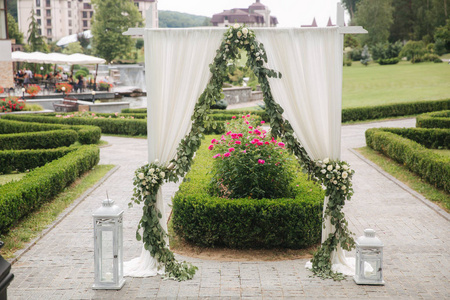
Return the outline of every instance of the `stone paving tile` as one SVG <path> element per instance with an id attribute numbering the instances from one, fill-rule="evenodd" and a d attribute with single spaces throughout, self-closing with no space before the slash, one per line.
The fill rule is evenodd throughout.
<path id="1" fill-rule="evenodd" d="M 199 259 L 176 255 L 178 259 L 190 261 L 199 268 L 194 279 L 186 282 L 164 281 L 160 277 L 142 278 L 126 278 L 127 282 L 120 291 L 106 291 L 92 290 L 93 278 L 93 233 L 91 213 L 100 206 L 107 192 L 124 211 L 124 261 L 139 256 L 142 246 L 135 238 L 135 230 L 141 214 L 141 207 L 126 208 L 132 194 L 132 179 L 135 169 L 147 160 L 147 141 L 142 139 L 102 137 L 112 145 L 101 150 L 101 164 L 119 164 L 119 169 L 85 199 L 55 227 L 19 258 L 12 268 L 15 277 L 8 290 L 10 299 L 172 299 L 289 299 L 450 299 L 450 223 L 436 212 L 352 153 L 347 149 L 364 146 L 364 131 L 371 127 L 414 127 L 414 119 L 342 126 L 342 158 L 350 163 L 356 171 L 354 179 L 355 196 L 344 208 L 351 230 L 359 237 L 365 228 L 373 228 L 384 243 L 384 272 L 385 286 L 358 286 L 350 279 L 340 282 L 308 277 L 312 274 L 304 268 L 306 260 L 302 259 L 289 261 L 267 262 L 224 262 Z M 166 184 L 163 189 L 167 216 L 170 212 L 171 197 L 177 188 L 178 184 Z"/>

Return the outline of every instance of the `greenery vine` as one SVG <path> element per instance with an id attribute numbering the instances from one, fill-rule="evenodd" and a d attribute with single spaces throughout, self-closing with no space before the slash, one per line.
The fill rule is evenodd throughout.
<path id="1" fill-rule="evenodd" d="M 300 164 L 310 177 L 323 185 L 329 198 L 328 204 L 323 217 L 330 217 L 335 230 L 321 246 L 312 259 L 312 270 L 314 274 L 323 278 L 343 279 L 342 274 L 333 272 L 331 268 L 331 256 L 339 244 L 348 251 L 355 245 L 342 209 L 346 200 L 349 200 L 352 194 L 351 179 L 353 172 L 345 162 L 333 161 L 313 161 L 300 143 L 295 137 L 294 132 L 289 122 L 282 117 L 283 109 L 274 101 L 268 80 L 270 78 L 281 78 L 282 74 L 263 66 L 268 59 L 263 45 L 256 40 L 254 32 L 243 26 L 236 24 L 227 30 L 213 62 L 209 67 L 212 74 L 206 88 L 196 103 L 192 117 L 192 129 L 179 144 L 176 157 L 166 166 L 160 165 L 158 161 L 145 165 L 136 170 L 134 181 L 134 193 L 131 203 L 143 204 L 143 215 L 139 223 L 136 235 L 138 240 L 142 239 L 145 247 L 151 254 L 165 269 L 166 277 L 181 280 L 191 279 L 194 275 L 197 268 L 188 263 L 176 261 L 174 255 L 168 248 L 165 241 L 167 234 L 159 224 L 161 213 L 156 207 L 156 194 L 164 181 L 176 182 L 187 173 L 190 168 L 194 154 L 200 146 L 205 128 L 212 121 L 208 115 L 212 104 L 223 97 L 222 92 L 223 78 L 227 73 L 227 64 L 240 57 L 239 49 L 247 50 L 247 63 L 259 80 L 264 97 L 267 112 L 270 118 L 272 136 L 282 138 L 288 148 L 298 159 Z M 143 231 L 142 237 L 138 232 L 142 227 Z"/>

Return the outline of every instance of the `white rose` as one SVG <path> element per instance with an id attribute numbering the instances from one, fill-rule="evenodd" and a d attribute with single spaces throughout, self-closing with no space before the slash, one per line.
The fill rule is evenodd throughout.
<path id="1" fill-rule="evenodd" d="M 142 180 L 143 178 L 144 180 L 145 175 L 144 177 L 144 173 L 139 173 L 138 176 L 138 178 Z"/>
<path id="2" fill-rule="evenodd" d="M 323 161 L 323 163 L 327 164 L 329 162 L 329 158 L 325 158 Z"/>
<path id="3" fill-rule="evenodd" d="M 232 38 L 232 34 L 231 33 L 228 37 L 228 38 Z"/>
<path id="4" fill-rule="evenodd" d="M 238 31 L 237 33 L 237 37 L 240 38 L 242 35 L 241 31 Z"/>
<path id="5" fill-rule="evenodd" d="M 143 186 L 146 186 L 147 185 L 147 181 L 144 180 L 142 183 Z"/>
<path id="6" fill-rule="evenodd" d="M 340 168 L 340 167 L 337 163 L 336 168 L 338 171 Z"/>
<path id="7" fill-rule="evenodd" d="M 241 46 L 243 43 L 241 40 L 240 42 Z"/>
<path id="8" fill-rule="evenodd" d="M 345 190 L 346 188 L 345 184 L 344 186 L 341 187 L 342 190 Z"/>
<path id="9" fill-rule="evenodd" d="M 328 165 L 327 168 L 328 171 L 332 171 L 333 170 L 333 166 L 332 165 Z"/>
<path id="10" fill-rule="evenodd" d="M 246 40 L 245 42 L 244 40 L 244 44 L 246 44 L 246 45 L 250 43 Z"/>
<path id="11" fill-rule="evenodd" d="M 153 173 L 155 171 L 152 167 L 149 171 L 151 173 Z"/>
<path id="12" fill-rule="evenodd" d="M 323 174 L 327 173 L 326 172 L 326 170 L 322 169 L 321 172 Z"/>
<path id="13" fill-rule="evenodd" d="M 342 174 L 342 178 L 345 179 L 348 177 L 348 174 L 345 170 Z"/>
<path id="14" fill-rule="evenodd" d="M 237 29 L 241 26 L 237 23 L 236 23 L 233 25 L 234 29 Z"/>
<path id="15" fill-rule="evenodd" d="M 161 178 L 164 178 L 165 176 L 165 172 L 161 172 L 160 175 Z"/>
<path id="16" fill-rule="evenodd" d="M 337 185 L 337 183 L 338 183 L 336 179 L 335 181 L 334 179 L 333 184 Z"/>
<path id="17" fill-rule="evenodd" d="M 237 40 L 235 40 L 235 43 L 239 43 L 239 41 Z"/>
<path id="18" fill-rule="evenodd" d="M 153 178 L 152 183 L 156 184 L 158 182 L 154 179 Z"/>
<path id="19" fill-rule="evenodd" d="M 344 165 L 342 166 L 344 170 L 348 170 L 348 166 L 346 165 Z"/>
<path id="20" fill-rule="evenodd" d="M 144 195 L 150 195 L 150 192 L 148 191 L 146 191 L 145 190 Z"/>
<path id="21" fill-rule="evenodd" d="M 326 167 L 326 165 L 324 164 L 322 164 L 321 168 L 325 169 Z"/>
<path id="22" fill-rule="evenodd" d="M 248 28 L 243 28 L 242 31 L 244 35 L 248 34 L 249 31 Z"/>
<path id="23" fill-rule="evenodd" d="M 259 56 L 261 54 L 258 52 L 254 55 Z"/>
<path id="24" fill-rule="evenodd" d="M 253 49 L 254 51 L 254 46 L 253 45 L 250 47 L 252 51 Z"/>
<path id="25" fill-rule="evenodd" d="M 154 163 L 156 164 L 160 161 L 158 159 L 155 159 Z"/>
<path id="26" fill-rule="evenodd" d="M 257 57 L 256 60 L 259 61 L 260 59 L 260 57 Z"/>

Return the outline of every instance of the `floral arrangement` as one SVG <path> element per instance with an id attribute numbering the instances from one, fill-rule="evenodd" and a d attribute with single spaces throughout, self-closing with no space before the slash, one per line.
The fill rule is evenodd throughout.
<path id="1" fill-rule="evenodd" d="M 215 160 L 212 180 L 210 184 L 210 193 L 225 198 L 251 198 L 255 199 L 268 198 L 278 198 L 291 196 L 292 192 L 289 186 L 292 181 L 293 174 L 288 166 L 288 162 L 287 151 L 283 142 L 277 141 L 274 137 L 268 138 L 266 130 L 255 124 L 250 114 L 239 117 L 233 116 L 231 122 L 227 122 L 227 130 L 231 128 L 235 131 L 230 130 L 218 140 L 214 138 L 208 148 L 212 152 L 216 153 L 213 157 Z M 264 124 L 263 120 L 260 124 Z"/>
<path id="2" fill-rule="evenodd" d="M 0 102 L 0 112 L 8 112 L 21 111 L 23 110 L 25 106 L 25 102 L 16 97 L 9 97 L 11 98 L 1 99 Z"/>
<path id="3" fill-rule="evenodd" d="M 109 89 L 113 87 L 113 85 L 109 83 L 104 81 L 100 81 L 99 84 L 99 90 L 102 91 L 109 91 Z"/>
<path id="4" fill-rule="evenodd" d="M 350 200 L 352 194 L 351 183 L 352 170 L 345 170 L 344 166 L 349 168 L 347 163 L 338 161 L 316 162 L 311 159 L 304 148 L 296 138 L 290 123 L 282 117 L 283 109 L 274 101 L 269 84 L 269 78 L 281 78 L 281 74 L 266 67 L 267 57 L 263 45 L 256 40 L 254 32 L 243 26 L 236 24 L 226 31 L 219 49 L 210 68 L 212 75 L 206 89 L 201 95 L 194 109 L 191 132 L 179 143 L 176 157 L 165 166 L 161 166 L 155 163 L 141 167 L 136 171 L 134 195 L 132 200 L 135 204 L 144 202 L 143 213 L 138 229 L 143 229 L 142 237 L 137 231 L 137 238 L 142 238 L 144 245 L 160 263 L 164 264 L 166 273 L 179 280 L 191 278 L 195 272 L 195 267 L 172 260 L 172 253 L 167 247 L 164 240 L 166 234 L 159 224 L 160 213 L 155 206 L 156 200 L 156 194 L 160 185 L 160 178 L 153 184 L 153 178 L 146 170 L 159 168 L 164 174 L 164 180 L 175 182 L 189 170 L 194 154 L 199 147 L 205 128 L 210 125 L 211 120 L 208 115 L 211 106 L 217 99 L 221 99 L 223 80 L 227 73 L 229 63 L 240 57 L 239 49 L 247 50 L 247 66 L 252 69 L 261 86 L 267 112 L 271 119 L 271 135 L 284 141 L 283 147 L 296 156 L 300 164 L 310 177 L 322 183 L 329 198 L 324 217 L 330 217 L 335 230 L 321 246 L 312 259 L 312 270 L 314 274 L 323 278 L 344 279 L 343 275 L 332 271 L 331 264 L 331 254 L 340 245 L 346 250 L 353 248 L 354 242 L 342 209 L 346 200 Z M 257 162 L 261 165 L 266 164 L 266 159 L 260 157 Z M 228 135 L 233 139 L 232 133 L 240 134 L 236 130 Z M 230 158 L 236 148 L 232 151 L 228 148 Z M 228 152 L 221 151 L 223 156 Z M 146 185 L 142 188 L 145 179 Z"/>
<path id="5" fill-rule="evenodd" d="M 32 97 L 36 96 L 41 90 L 40 86 L 35 84 L 29 84 L 26 88 L 25 92 L 31 96 Z"/>
<path id="6" fill-rule="evenodd" d="M 92 112 L 92 113 L 85 110 L 81 111 L 83 112 L 75 112 L 71 114 L 61 115 L 57 115 L 54 117 L 63 118 L 79 118 L 98 119 L 104 119 L 107 117 L 100 115 L 98 115 Z M 106 118 L 110 119 L 112 118 L 129 119 L 134 119 L 134 117 L 132 116 L 126 116 L 128 117 L 121 116 L 116 112 L 115 114 L 114 112 L 114 117 L 111 115 L 110 115 Z"/>
<path id="7" fill-rule="evenodd" d="M 144 238 L 144 242 L 145 248 L 160 262 L 160 267 L 164 267 L 167 278 L 175 279 L 180 281 L 193 278 L 198 268 L 186 262 L 178 262 L 175 258 L 174 254 L 167 248 L 165 242 L 166 234 L 159 223 L 159 219 L 163 216 L 156 206 L 156 197 L 158 190 L 165 180 L 169 178 L 169 169 L 160 165 L 158 160 L 152 163 L 144 165 L 135 171 L 134 184 L 134 192 L 132 202 L 137 204 L 144 203 L 143 209 L 144 215 L 139 224 L 136 233 L 137 240 Z M 142 228 L 144 229 L 143 236 L 137 232 Z M 148 234 L 147 228 L 152 228 L 152 234 Z M 129 206 L 133 205 L 130 202 Z"/>
<path id="8" fill-rule="evenodd" d="M 56 83 L 55 87 L 55 91 L 58 92 L 63 92 L 63 87 L 65 88 L 64 92 L 68 94 L 69 93 L 72 91 L 73 87 L 71 84 L 67 83 Z"/>

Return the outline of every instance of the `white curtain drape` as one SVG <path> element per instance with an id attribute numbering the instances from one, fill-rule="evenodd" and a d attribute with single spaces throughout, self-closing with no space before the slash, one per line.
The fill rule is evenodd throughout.
<path id="1" fill-rule="evenodd" d="M 341 121 L 343 37 L 338 31 L 337 27 L 329 28 L 315 28 L 255 29 L 257 39 L 264 44 L 268 59 L 268 67 L 282 73 L 282 79 L 269 79 L 271 90 L 275 100 L 284 110 L 283 116 L 290 122 L 297 137 L 309 155 L 313 160 L 329 158 L 334 159 L 340 159 Z M 348 275 L 354 275 L 354 261 L 346 259 L 343 248 L 339 247 L 332 256 L 333 269 Z M 329 217 L 324 220 L 325 227 L 322 231 L 322 242 L 326 240 L 328 236 L 334 229 L 330 223 Z M 328 199 L 324 199 L 324 208 L 326 207 Z"/>
<path id="2" fill-rule="evenodd" d="M 145 49 L 147 100 L 148 120 L 148 162 L 154 162 L 157 158 L 162 165 L 166 165 L 175 157 L 178 144 L 191 128 L 191 118 L 196 102 L 205 88 L 210 77 L 209 65 L 212 61 L 220 44 L 224 30 L 212 29 L 146 29 L 144 35 Z M 158 262 L 143 248 L 140 257 L 124 263 L 124 276 L 143 277 L 159 275 L 163 270 L 158 271 Z M 159 220 L 162 227 L 167 233 L 167 223 L 165 217 L 161 188 L 157 195 L 157 207 L 161 212 L 163 217 Z"/>

